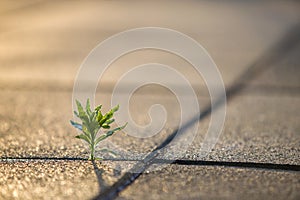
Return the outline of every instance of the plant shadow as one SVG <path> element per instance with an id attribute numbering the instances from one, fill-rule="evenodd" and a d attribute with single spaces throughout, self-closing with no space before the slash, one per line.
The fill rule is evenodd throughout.
<path id="1" fill-rule="evenodd" d="M 105 170 L 101 169 L 99 169 L 95 161 L 94 160 L 90 161 L 92 162 L 94 169 L 95 175 L 96 173 L 98 183 L 99 191 L 101 191 L 105 190 L 108 186 L 108 185 L 103 178 L 103 173 L 104 175 Z"/>

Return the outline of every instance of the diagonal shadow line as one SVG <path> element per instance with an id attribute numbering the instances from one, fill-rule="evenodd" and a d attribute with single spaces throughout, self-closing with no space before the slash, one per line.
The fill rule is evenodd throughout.
<path id="1" fill-rule="evenodd" d="M 272 47 L 264 54 L 257 60 L 252 64 L 233 82 L 232 86 L 227 89 L 226 90 L 227 101 L 231 100 L 237 93 L 243 90 L 246 85 L 245 83 L 252 79 L 267 69 L 273 66 L 273 64 L 277 62 L 285 56 L 289 54 L 300 42 L 299 38 L 300 32 L 300 24 L 297 24 L 289 30 L 279 42 Z M 114 183 L 111 187 L 99 194 L 92 199 L 103 199 L 107 200 L 114 199 L 118 196 L 119 193 L 132 183 L 152 164 L 154 160 L 159 154 L 161 149 L 168 145 L 177 135 L 178 129 L 177 129 L 163 142 L 159 146 L 146 156 L 144 160 L 139 162 L 135 165 L 128 171 L 133 171 L 137 173 L 126 172 L 116 183 Z M 212 110 L 212 106 L 208 106 L 200 116 L 196 116 L 188 122 L 182 127 L 182 133 L 188 128 L 197 122 L 209 116 Z M 224 103 L 222 97 L 213 105 L 217 108 Z"/>

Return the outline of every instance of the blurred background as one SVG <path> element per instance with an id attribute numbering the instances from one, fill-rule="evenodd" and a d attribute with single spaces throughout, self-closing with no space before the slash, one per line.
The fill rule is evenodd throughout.
<path id="1" fill-rule="evenodd" d="M 28 1 L 24 0 L 18 1 L 0 0 L 0 88 L 52 88 L 59 89 L 66 88 L 71 89 L 76 73 L 84 59 L 93 48 L 102 41 L 112 35 L 132 28 L 151 26 L 169 28 L 179 31 L 191 37 L 200 43 L 210 54 L 220 70 L 226 85 L 230 84 L 233 79 L 242 72 L 244 68 L 256 59 L 284 34 L 290 27 L 299 22 L 299 3 L 295 1 L 197 1 L 190 0 L 186 1 L 116 1 L 112 0 L 102 1 L 56 1 L 36 0 Z M 103 82 L 112 82 L 118 78 L 124 68 L 149 61 L 165 63 L 183 69 L 191 76 L 190 80 L 194 80 L 192 71 L 182 60 L 173 55 L 151 51 L 133 53 L 124 58 L 116 64 L 117 70 L 113 69 L 104 77 Z"/>

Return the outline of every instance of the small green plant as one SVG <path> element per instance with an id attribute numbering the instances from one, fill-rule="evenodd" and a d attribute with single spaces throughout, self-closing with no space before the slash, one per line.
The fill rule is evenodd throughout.
<path id="1" fill-rule="evenodd" d="M 110 111 L 103 115 L 101 111 L 102 105 L 97 106 L 92 112 L 90 104 L 89 98 L 86 103 L 85 111 L 81 103 L 76 99 L 77 108 L 78 112 L 74 110 L 74 114 L 83 122 L 79 123 L 70 120 L 71 125 L 83 132 L 75 137 L 81 139 L 88 143 L 90 150 L 90 160 L 95 160 L 95 149 L 99 142 L 111 136 L 116 132 L 124 129 L 127 123 L 124 125 L 111 130 L 107 130 L 111 128 L 111 124 L 115 121 L 113 118 L 114 113 L 119 110 L 119 105 L 111 109 Z M 97 133 L 102 128 L 108 131 L 97 138 Z M 101 150 L 111 152 L 105 148 Z"/>

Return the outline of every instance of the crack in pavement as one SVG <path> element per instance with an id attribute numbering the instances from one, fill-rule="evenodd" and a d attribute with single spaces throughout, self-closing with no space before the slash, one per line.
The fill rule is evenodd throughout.
<path id="1" fill-rule="evenodd" d="M 198 160 L 178 159 L 176 160 L 158 159 L 154 159 L 150 162 L 153 164 L 165 164 L 186 165 L 209 166 L 219 166 L 230 167 L 245 168 L 264 169 L 269 170 L 292 171 L 300 171 L 300 165 L 290 164 L 283 164 L 267 163 L 249 162 L 227 161 Z M 41 161 L 78 161 L 76 160 L 84 161 L 88 160 L 84 158 L 60 157 L 6 157 L 4 158 L 0 158 L 0 162 L 18 162 Z M 103 161 L 120 162 L 145 162 L 145 160 L 135 159 L 119 159 L 116 158 L 112 159 L 103 159 Z M 103 171 L 98 168 L 95 161 L 91 161 L 94 167 L 94 170 L 98 173 L 96 173 L 98 180 L 101 179 L 101 175 Z M 101 183 L 104 181 L 100 181 Z"/>

